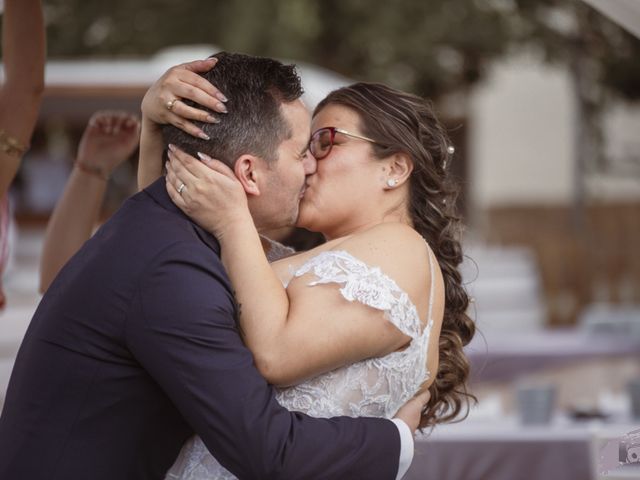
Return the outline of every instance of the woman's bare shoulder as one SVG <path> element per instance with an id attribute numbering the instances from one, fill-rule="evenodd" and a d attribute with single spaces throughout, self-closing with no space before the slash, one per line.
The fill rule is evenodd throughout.
<path id="1" fill-rule="evenodd" d="M 344 249 L 352 253 L 357 252 L 368 257 L 379 258 L 384 261 L 388 261 L 390 256 L 395 261 L 411 260 L 415 262 L 419 258 L 428 259 L 428 245 L 424 238 L 415 230 L 407 224 L 395 222 L 382 223 L 351 236 L 335 247 L 335 249 Z"/>
<path id="2" fill-rule="evenodd" d="M 412 297 L 423 294 L 430 281 L 429 247 L 423 237 L 409 225 L 398 223 L 383 223 L 353 235 L 335 247 L 335 249 L 344 250 L 371 266 L 379 267 L 382 271 L 393 279 L 404 290 Z"/>

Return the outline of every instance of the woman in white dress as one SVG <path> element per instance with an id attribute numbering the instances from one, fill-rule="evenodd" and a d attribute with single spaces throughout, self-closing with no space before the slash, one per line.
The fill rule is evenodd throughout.
<path id="1" fill-rule="evenodd" d="M 457 235 L 460 223 L 455 211 L 455 189 L 447 167 L 453 152 L 444 129 L 424 99 L 377 84 L 358 83 L 333 92 L 315 108 L 308 153 L 318 161 L 315 173 L 309 176 L 296 225 L 324 234 L 328 242 L 312 250 L 269 262 L 248 210 L 245 190 L 227 166 L 202 155 L 203 163 L 174 148 L 169 152 L 167 188 L 176 205 L 216 236 L 221 243 L 222 259 L 233 284 L 240 309 L 239 323 L 246 343 L 255 356 L 256 365 L 268 381 L 278 386 L 278 401 L 288 408 L 323 418 L 338 415 L 390 417 L 409 399 L 427 388 L 432 395 L 422 414 L 421 428 L 458 418 L 469 397 L 465 385 L 469 368 L 462 349 L 474 335 L 474 324 L 465 313 L 469 302 L 457 268 L 463 257 Z M 216 462 L 197 437 L 187 444 L 167 478 L 194 479 L 234 478 Z M 177 98 L 165 91 L 152 104 L 163 105 L 162 98 Z M 190 187 L 178 194 L 177 187 L 183 183 Z M 200 118 L 189 112 L 190 119 Z"/>

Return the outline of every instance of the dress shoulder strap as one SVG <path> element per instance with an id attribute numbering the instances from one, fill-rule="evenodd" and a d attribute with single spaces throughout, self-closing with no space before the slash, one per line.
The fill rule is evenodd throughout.
<path id="1" fill-rule="evenodd" d="M 428 308 L 427 325 L 429 329 L 433 323 L 432 314 L 433 304 L 434 300 L 435 286 L 435 271 L 434 262 L 436 261 L 430 247 L 427 245 L 429 262 L 430 276 L 430 284 L 429 303 Z"/>

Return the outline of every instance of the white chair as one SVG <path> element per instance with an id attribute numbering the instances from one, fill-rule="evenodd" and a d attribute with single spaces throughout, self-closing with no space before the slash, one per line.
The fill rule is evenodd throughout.
<path id="1" fill-rule="evenodd" d="M 534 253 L 530 249 L 522 247 L 494 247 L 474 245 L 465 248 L 466 257 L 461 267 L 463 279 L 469 293 L 475 300 L 470 313 L 477 321 L 482 330 L 509 331 L 533 331 L 542 329 L 546 322 L 546 308 L 539 269 Z"/>

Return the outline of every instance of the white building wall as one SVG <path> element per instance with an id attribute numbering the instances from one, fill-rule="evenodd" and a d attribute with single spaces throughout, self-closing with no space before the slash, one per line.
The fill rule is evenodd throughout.
<path id="1" fill-rule="evenodd" d="M 475 90 L 470 99 L 469 130 L 470 193 L 473 208 L 478 210 L 507 205 L 565 205 L 571 203 L 575 191 L 574 180 L 574 100 L 569 73 L 561 67 L 548 65 L 528 55 L 504 60 L 494 65 L 483 83 Z M 587 175 L 585 182 L 588 198 L 615 201 L 640 201 L 640 105 L 617 102 L 603 116 L 603 130 L 605 137 L 605 154 L 614 166 L 612 172 Z"/>
<path id="2" fill-rule="evenodd" d="M 544 65 L 532 59 L 517 58 L 495 64 L 487 78 L 471 97 L 469 124 L 469 146 L 471 182 L 471 196 L 474 207 L 482 209 L 495 206 L 514 204 L 548 204 L 569 203 L 573 192 L 572 138 L 573 112 L 569 75 L 562 70 Z"/>

